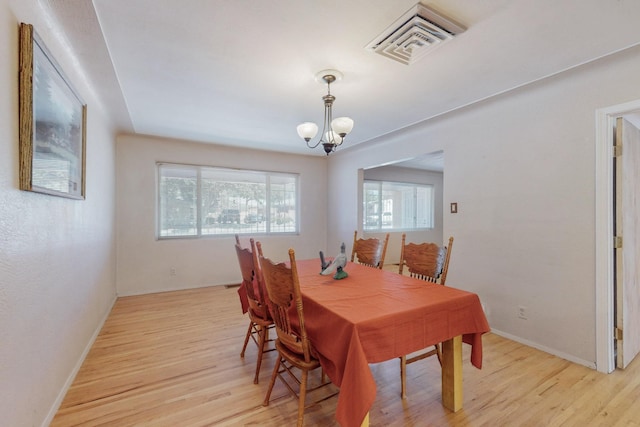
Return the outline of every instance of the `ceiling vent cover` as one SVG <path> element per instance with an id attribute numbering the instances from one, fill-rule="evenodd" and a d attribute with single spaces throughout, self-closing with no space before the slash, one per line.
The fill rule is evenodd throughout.
<path id="1" fill-rule="evenodd" d="M 411 65 L 422 57 L 458 34 L 464 32 L 465 28 L 419 3 L 418 3 L 366 46 L 367 50 L 373 51 L 407 65 Z"/>

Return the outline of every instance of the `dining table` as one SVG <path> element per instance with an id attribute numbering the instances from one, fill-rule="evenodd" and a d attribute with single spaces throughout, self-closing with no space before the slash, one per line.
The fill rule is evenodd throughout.
<path id="1" fill-rule="evenodd" d="M 482 368 L 482 334 L 491 331 L 477 294 L 452 287 L 427 282 L 397 273 L 348 262 L 344 269 L 349 276 L 338 281 L 330 275 L 320 275 L 321 265 L 319 258 L 296 261 L 302 297 L 307 334 L 318 355 L 323 370 L 339 390 L 335 417 L 342 427 L 368 426 L 370 409 L 376 399 L 376 382 L 369 365 L 393 359 L 442 343 L 442 405 L 454 412 L 462 408 L 462 343 L 471 345 L 471 364 L 478 368 Z"/>

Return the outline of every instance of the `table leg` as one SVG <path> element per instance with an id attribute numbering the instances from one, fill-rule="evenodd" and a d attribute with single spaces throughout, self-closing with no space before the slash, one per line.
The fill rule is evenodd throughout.
<path id="1" fill-rule="evenodd" d="M 443 406 L 452 411 L 455 412 L 462 408 L 463 398 L 462 367 L 462 336 L 457 336 L 442 343 L 442 396 Z"/>
<path id="2" fill-rule="evenodd" d="M 368 411 L 361 425 L 361 427 L 369 427 L 369 413 Z"/>

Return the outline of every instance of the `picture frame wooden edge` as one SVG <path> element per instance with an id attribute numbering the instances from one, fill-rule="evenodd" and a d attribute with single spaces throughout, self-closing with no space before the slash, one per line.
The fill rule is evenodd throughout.
<path id="1" fill-rule="evenodd" d="M 19 27 L 19 141 L 19 184 L 21 190 L 32 191 L 32 183 L 31 178 L 32 174 L 33 140 L 33 88 L 32 84 L 33 78 L 33 26 L 29 24 L 21 23 Z"/>
<path id="2" fill-rule="evenodd" d="M 21 190 L 29 191 L 78 200 L 86 200 L 86 152 L 87 120 L 87 106 L 75 90 L 62 70 L 35 31 L 32 24 L 20 23 L 19 28 L 19 74 L 18 79 L 19 89 L 19 186 Z M 33 185 L 34 128 L 34 100 L 33 93 L 34 61 L 34 46 L 36 42 L 74 96 L 80 103 L 82 112 L 81 123 L 81 155 L 79 159 L 81 163 L 80 195 L 66 193 L 43 187 Z"/>

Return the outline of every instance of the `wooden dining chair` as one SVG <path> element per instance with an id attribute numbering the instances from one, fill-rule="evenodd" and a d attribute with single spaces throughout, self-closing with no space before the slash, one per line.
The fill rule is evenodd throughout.
<path id="1" fill-rule="evenodd" d="M 245 314 L 248 312 L 249 306 L 248 299 L 245 287 L 243 283 L 241 283 L 237 291 L 241 305 L 242 313 Z M 235 244 L 241 248 L 242 248 L 241 242 L 238 234 L 235 234 Z"/>
<path id="2" fill-rule="evenodd" d="M 405 266 L 408 270 L 410 276 L 433 283 L 445 285 L 453 242 L 453 237 L 449 237 L 448 246 L 441 247 L 434 243 L 423 243 L 419 244 L 411 243 L 405 244 L 406 235 L 403 233 L 402 238 L 401 255 L 399 267 L 399 274 L 403 274 Z M 440 344 L 436 344 L 431 350 L 414 354 L 410 357 L 404 356 L 400 357 L 401 371 L 401 397 L 406 398 L 406 365 L 436 355 L 441 366 L 442 364 L 442 353 Z"/>
<path id="3" fill-rule="evenodd" d="M 248 302 L 248 312 L 250 320 L 249 325 L 240 356 L 244 358 L 247 345 L 250 338 L 258 345 L 258 351 L 254 381 L 256 385 L 259 381 L 259 376 L 263 353 L 275 350 L 275 348 L 268 348 L 266 344 L 270 341 L 269 336 L 269 330 L 274 328 L 274 324 L 268 306 L 266 299 L 266 292 L 259 267 L 258 256 L 254 240 L 250 239 L 251 251 L 247 248 L 242 248 L 238 242 L 235 246 L 243 281 L 242 285 L 245 289 Z"/>
<path id="4" fill-rule="evenodd" d="M 383 267 L 389 236 L 388 232 L 383 240 L 377 238 L 361 239 L 363 238 L 357 239 L 357 229 L 354 233 L 354 239 L 352 248 L 351 261 L 352 262 L 357 259 L 357 262 L 361 264 L 376 268 L 383 269 Z"/>
<path id="5" fill-rule="evenodd" d="M 264 406 L 268 406 L 273 388 L 277 377 L 281 380 L 292 395 L 298 397 L 298 412 L 297 427 L 303 426 L 306 393 L 332 383 L 324 381 L 324 374 L 321 383 L 313 388 L 308 386 L 308 374 L 321 366 L 306 332 L 303 306 L 295 258 L 295 253 L 293 249 L 289 249 L 290 268 L 283 263 L 275 264 L 268 258 L 260 257 L 260 263 L 264 278 L 277 335 L 275 345 L 279 355 L 275 364 L 264 402 Z M 297 327 L 292 327 L 292 306 L 295 306 L 295 312 L 297 316 Z M 293 367 L 301 371 L 300 378 L 294 374 Z M 291 379 L 296 382 L 298 391 L 290 384 Z M 324 400 L 336 394 L 335 392 L 319 400 Z M 290 378 L 288 382 L 284 375 L 285 371 Z"/>

